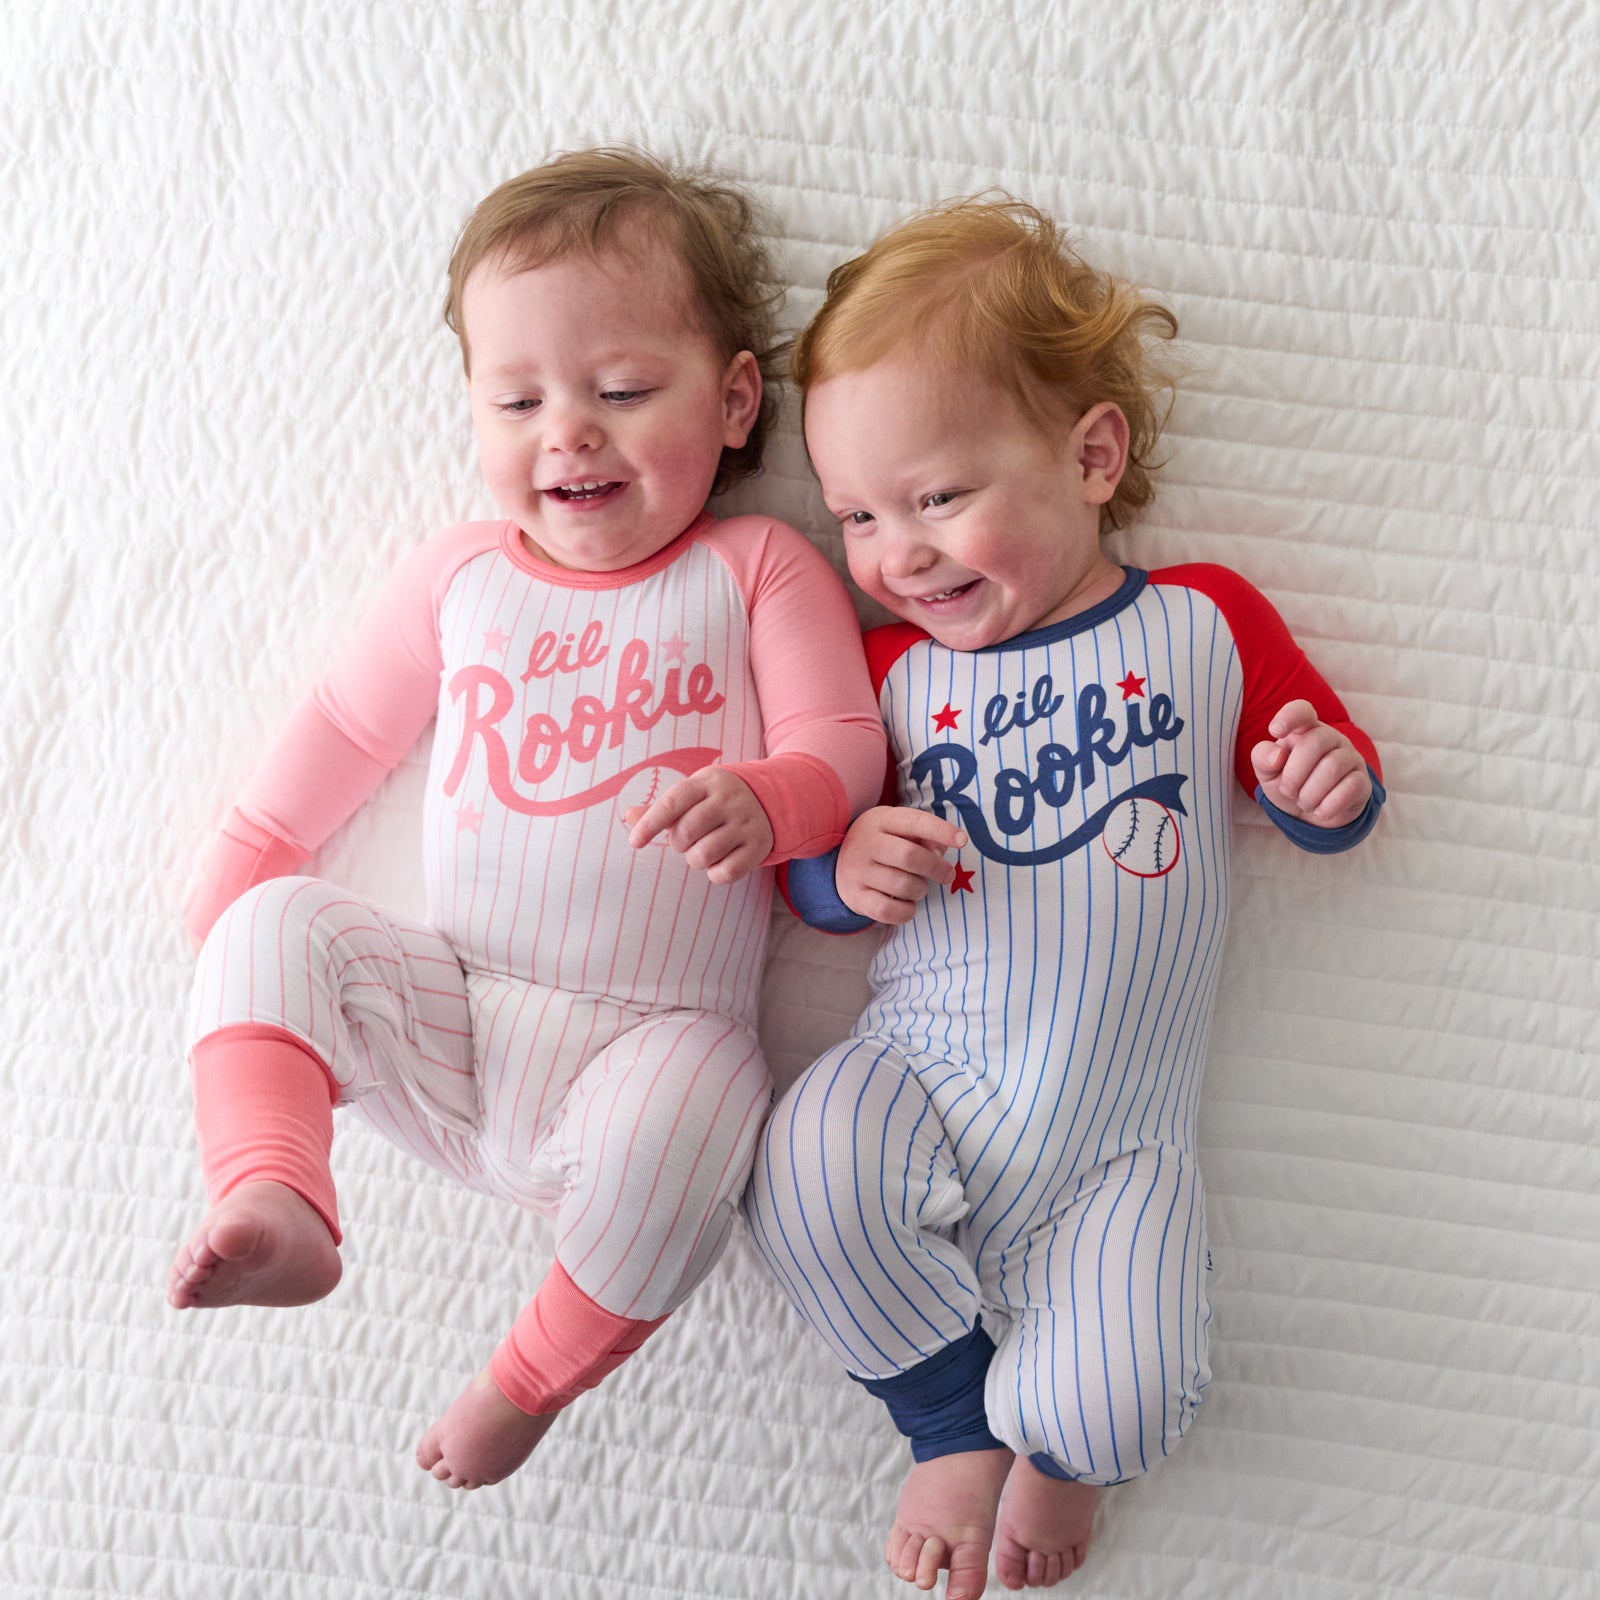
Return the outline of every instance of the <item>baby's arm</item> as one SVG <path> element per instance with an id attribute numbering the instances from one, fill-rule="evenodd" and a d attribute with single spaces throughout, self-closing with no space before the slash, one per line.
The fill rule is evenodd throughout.
<path id="1" fill-rule="evenodd" d="M 267 749 L 250 781 L 209 845 L 184 920 L 196 948 L 224 909 L 254 884 L 296 871 L 358 808 L 412 746 L 436 712 L 441 663 L 437 627 L 437 593 L 442 581 L 482 539 L 474 530 L 462 528 L 430 541 L 403 562 L 331 667 Z"/>
<path id="2" fill-rule="evenodd" d="M 262 882 L 297 871 L 374 790 L 390 767 L 366 754 L 323 710 L 314 692 L 296 710 L 268 748 L 237 804 L 230 810 L 208 846 L 184 917 L 192 946 L 197 950 L 217 918 L 240 894 Z"/>
<path id="3" fill-rule="evenodd" d="M 1351 719 L 1341 700 L 1306 656 L 1271 603 L 1239 574 L 1211 564 L 1187 564 L 1150 573 L 1152 586 L 1194 590 L 1217 603 L 1243 668 L 1244 692 L 1235 751 L 1235 772 L 1245 791 L 1255 797 L 1276 827 L 1300 848 L 1315 853 L 1336 853 L 1355 846 L 1373 829 L 1385 797 L 1378 757 L 1371 738 Z"/>
<path id="4" fill-rule="evenodd" d="M 819 853 L 839 844 L 852 816 L 878 796 L 887 743 L 865 665 L 857 622 L 847 592 L 825 558 L 793 529 L 765 519 L 739 518 L 718 526 L 709 541 L 731 569 L 745 599 L 750 627 L 750 664 L 762 715 L 766 755 L 760 759 L 707 768 L 680 781 L 632 820 L 631 843 L 638 847 L 662 831 L 691 865 L 705 869 L 713 882 L 731 882 L 756 868 Z"/>

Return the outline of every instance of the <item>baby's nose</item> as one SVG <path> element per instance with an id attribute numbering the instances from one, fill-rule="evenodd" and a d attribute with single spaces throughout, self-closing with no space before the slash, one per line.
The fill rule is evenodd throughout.
<path id="1" fill-rule="evenodd" d="M 546 447 L 552 451 L 566 453 L 595 448 L 603 441 L 604 431 L 599 418 L 591 409 L 576 404 L 559 407 L 547 407 L 544 415 Z"/>
<path id="2" fill-rule="evenodd" d="M 884 541 L 881 559 L 882 569 L 887 576 L 906 577 L 912 576 L 928 567 L 936 557 L 936 552 L 923 540 L 915 536 L 895 535 Z"/>

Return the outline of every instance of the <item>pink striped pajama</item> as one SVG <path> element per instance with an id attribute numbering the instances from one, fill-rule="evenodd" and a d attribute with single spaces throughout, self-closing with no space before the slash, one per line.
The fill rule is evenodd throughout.
<path id="1" fill-rule="evenodd" d="M 713 1266 L 727 1238 L 771 1091 L 753 1029 L 770 894 L 770 872 L 715 886 L 664 843 L 631 848 L 621 813 L 700 767 L 722 763 L 748 781 L 774 826 L 773 862 L 829 848 L 882 782 L 883 736 L 848 597 L 822 558 L 793 530 L 764 518 L 702 519 L 652 559 L 619 573 L 558 570 L 530 556 L 512 524 L 467 524 L 436 538 L 403 564 L 374 610 L 274 746 L 214 845 L 195 904 L 196 932 L 216 918 L 202 949 L 190 1021 L 195 1046 L 235 1028 L 286 1034 L 326 1065 L 340 1103 L 460 1182 L 554 1215 L 560 1269 L 601 1311 L 643 1323 L 672 1311 Z M 423 819 L 427 922 L 394 918 L 330 884 L 291 873 L 355 808 L 437 717 Z"/>

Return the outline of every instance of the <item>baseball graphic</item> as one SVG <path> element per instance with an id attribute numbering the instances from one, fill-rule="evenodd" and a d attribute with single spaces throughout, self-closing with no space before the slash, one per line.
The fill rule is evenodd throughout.
<path id="1" fill-rule="evenodd" d="M 1112 810 L 1103 828 L 1102 839 L 1107 853 L 1118 868 L 1141 878 L 1158 878 L 1171 871 L 1179 859 L 1181 847 L 1178 825 L 1171 812 L 1152 799 L 1133 797 L 1123 801 Z"/>
<path id="2" fill-rule="evenodd" d="M 615 809 L 618 823 L 626 832 L 632 825 L 625 815 L 634 807 L 646 807 L 659 797 L 678 777 L 677 773 L 659 766 L 650 766 L 633 774 L 615 796 Z M 653 845 L 667 845 L 667 838 L 664 832 L 658 834 L 649 842 Z"/>

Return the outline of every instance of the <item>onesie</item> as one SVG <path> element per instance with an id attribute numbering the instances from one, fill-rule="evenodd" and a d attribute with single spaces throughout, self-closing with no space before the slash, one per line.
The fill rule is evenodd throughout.
<path id="1" fill-rule="evenodd" d="M 754 1030 L 772 873 L 717 886 L 662 840 L 634 849 L 623 814 L 692 772 L 720 763 L 748 782 L 774 827 L 769 864 L 833 845 L 881 780 L 883 746 L 849 598 L 825 560 L 795 530 L 766 518 L 703 516 L 652 558 L 616 573 L 564 570 L 532 556 L 513 523 L 466 523 L 431 540 L 400 566 L 371 613 L 272 748 L 225 828 L 201 886 L 199 920 L 224 905 L 202 949 L 191 1012 L 191 1048 L 229 1035 L 287 1037 L 326 1067 L 339 1102 L 460 1182 L 557 1217 L 556 1262 L 581 1293 L 610 1314 L 642 1322 L 664 1317 L 702 1280 L 724 1246 L 771 1088 Z M 436 721 L 422 820 L 426 919 L 401 919 L 296 869 Z"/>
<path id="2" fill-rule="evenodd" d="M 1286 816 L 1260 797 L 1249 754 L 1283 704 L 1302 697 L 1353 740 L 1377 776 L 1377 755 L 1266 600 L 1226 568 L 1190 564 L 1151 573 L 1127 568 L 1119 591 L 1087 612 L 974 652 L 952 652 L 905 623 L 869 633 L 868 654 L 891 747 L 893 801 L 940 814 L 968 834 L 950 886 L 932 884 L 909 922 L 892 930 L 871 965 L 872 1000 L 848 1039 L 813 1064 L 782 1101 L 761 1139 L 745 1207 L 755 1242 L 793 1303 L 855 1377 L 886 1399 L 919 1458 L 1004 1443 L 1055 1476 L 1107 1484 L 1144 1472 L 1181 1437 L 1207 1384 L 1208 1256 L 1195 1139 L 1197 1103 L 1228 908 L 1231 776 L 1260 800 L 1279 827 L 1308 850 L 1347 849 L 1374 825 L 1383 789 L 1349 827 L 1328 831 Z M 837 899 L 830 856 L 787 868 L 787 895 L 809 922 L 839 931 L 868 925 Z M 962 1425 L 950 1390 L 964 1382 L 983 1400 Z"/>

